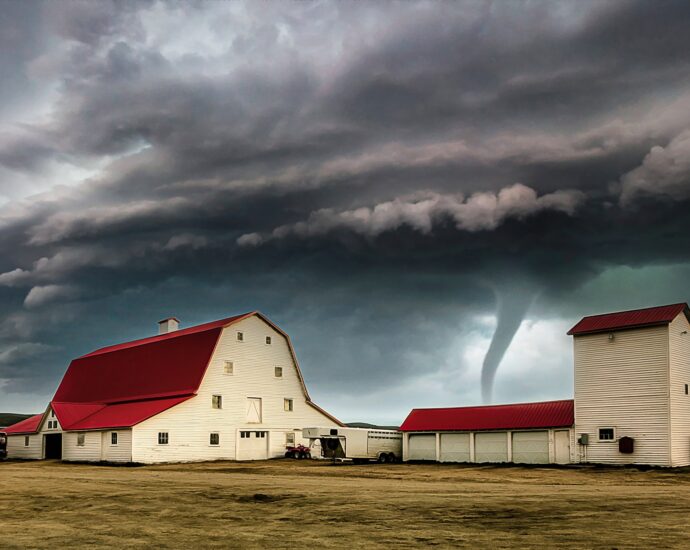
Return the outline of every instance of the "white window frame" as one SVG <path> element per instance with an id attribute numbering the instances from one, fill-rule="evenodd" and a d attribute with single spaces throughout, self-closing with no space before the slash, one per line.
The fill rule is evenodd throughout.
<path id="1" fill-rule="evenodd" d="M 286 435 L 286 446 L 294 446 L 296 442 L 295 432 L 286 432 L 285 437 Z"/>
<path id="2" fill-rule="evenodd" d="M 277 378 L 283 378 L 283 367 L 279 366 L 275 366 L 274 369 L 274 377 Z"/>
<path id="3" fill-rule="evenodd" d="M 237 341 L 240 342 L 244 342 L 244 335 L 242 331 L 237 331 L 236 336 Z"/>
<path id="4" fill-rule="evenodd" d="M 220 436 L 219 432 L 211 432 L 209 435 L 209 446 L 211 446 L 216 447 L 220 445 Z M 216 443 L 211 442 L 214 435 L 218 438 Z"/>
<path id="5" fill-rule="evenodd" d="M 294 399 L 292 398 L 284 398 L 284 412 L 294 412 Z"/>
<path id="6" fill-rule="evenodd" d="M 218 394 L 214 394 L 213 396 L 212 394 L 212 408 L 218 410 L 222 410 L 223 406 L 222 399 L 222 395 Z"/>
<path id="7" fill-rule="evenodd" d="M 87 435 L 83 432 L 79 432 L 81 433 L 77 433 L 77 437 L 76 446 L 80 447 L 84 447 L 85 445 L 85 435 Z"/>
<path id="8" fill-rule="evenodd" d="M 164 445 L 168 445 L 169 443 L 169 432 L 165 431 L 166 432 L 158 432 L 157 440 L 159 445 L 163 446 Z M 164 439 L 164 441 L 161 440 Z"/>
<path id="9" fill-rule="evenodd" d="M 598 427 L 597 429 L 597 433 L 598 441 L 601 442 L 615 442 L 616 440 L 616 431 L 614 427 L 606 426 L 604 427 Z M 602 439 L 601 436 L 601 431 L 604 430 L 611 430 L 612 434 L 612 436 L 610 439 L 606 438 Z"/>
<path id="10" fill-rule="evenodd" d="M 224 369 L 223 371 L 225 375 L 234 375 L 234 362 L 232 361 L 225 361 L 224 364 Z"/>
<path id="11" fill-rule="evenodd" d="M 118 446 L 119 444 L 119 436 L 118 432 L 110 432 L 110 446 Z M 113 440 L 113 435 L 114 437 L 114 443 Z"/>

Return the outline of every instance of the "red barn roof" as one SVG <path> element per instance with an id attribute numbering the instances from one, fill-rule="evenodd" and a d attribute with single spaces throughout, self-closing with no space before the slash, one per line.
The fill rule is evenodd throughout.
<path id="1" fill-rule="evenodd" d="M 533 403 L 449 408 L 417 409 L 412 410 L 401 426 L 401 431 L 469 431 L 568 427 L 574 425 L 574 400 L 562 400 Z"/>
<path id="2" fill-rule="evenodd" d="M 38 429 L 38 427 L 43 416 L 43 414 L 37 414 L 6 428 L 2 431 L 8 435 L 13 434 L 35 433 Z"/>
<path id="3" fill-rule="evenodd" d="M 116 404 L 94 404 L 92 411 L 84 415 L 84 404 L 64 403 L 52 403 L 54 409 L 63 429 L 68 430 L 87 430 L 108 428 L 131 427 L 176 405 L 193 397 L 189 395 L 180 397 L 161 399 L 152 399 Z M 69 419 L 68 424 L 65 419 Z"/>
<path id="4" fill-rule="evenodd" d="M 590 316 L 585 317 L 569 330 L 567 334 L 572 335 L 586 334 L 616 330 L 668 324 L 682 312 L 690 319 L 690 311 L 686 302 L 670 305 Z"/>

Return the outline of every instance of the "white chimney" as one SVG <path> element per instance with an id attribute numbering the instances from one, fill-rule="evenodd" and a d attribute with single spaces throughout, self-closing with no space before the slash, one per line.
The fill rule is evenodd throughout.
<path id="1" fill-rule="evenodd" d="M 162 320 L 158 322 L 159 327 L 158 335 L 164 334 L 178 330 L 179 326 L 179 321 L 176 317 L 167 318 Z"/>

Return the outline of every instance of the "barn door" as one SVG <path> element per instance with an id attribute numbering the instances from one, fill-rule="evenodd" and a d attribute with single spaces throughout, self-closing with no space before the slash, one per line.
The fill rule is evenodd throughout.
<path id="1" fill-rule="evenodd" d="M 262 423 L 262 402 L 261 398 L 247 398 L 247 415 L 246 419 L 247 423 Z"/>

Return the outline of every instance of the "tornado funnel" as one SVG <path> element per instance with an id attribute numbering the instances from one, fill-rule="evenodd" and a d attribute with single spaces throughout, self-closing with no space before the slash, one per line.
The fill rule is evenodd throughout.
<path id="1" fill-rule="evenodd" d="M 507 349 L 510 345 L 515 334 L 519 328 L 534 298 L 534 292 L 518 289 L 511 290 L 505 289 L 496 291 L 497 299 L 497 325 L 490 345 L 484 359 L 482 368 L 481 381 L 482 396 L 484 403 L 489 404 L 492 400 L 495 375 Z"/>

